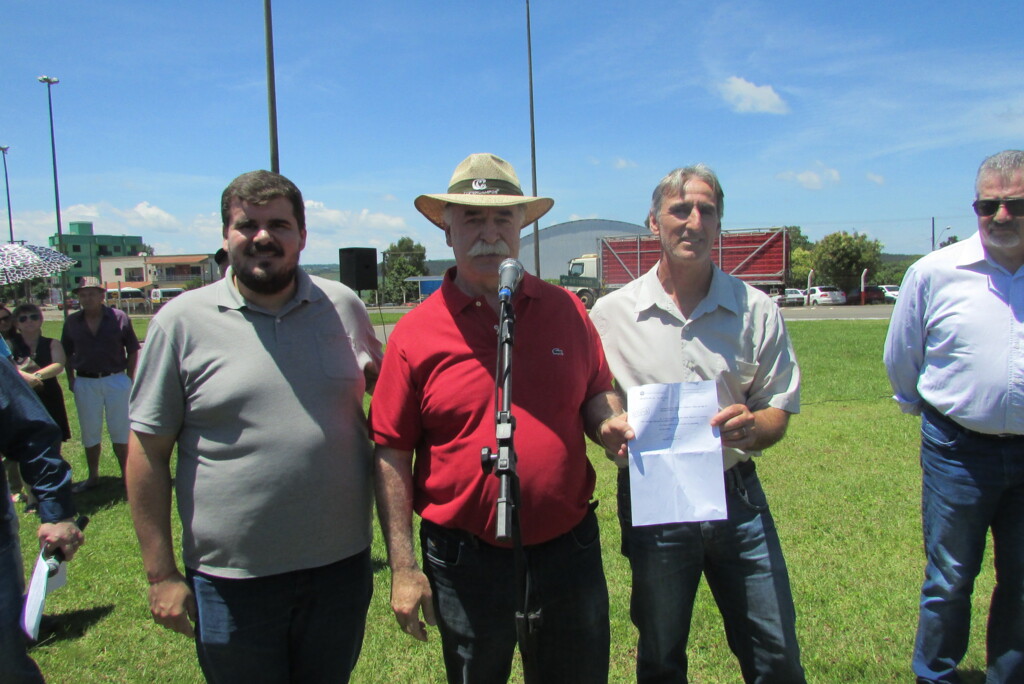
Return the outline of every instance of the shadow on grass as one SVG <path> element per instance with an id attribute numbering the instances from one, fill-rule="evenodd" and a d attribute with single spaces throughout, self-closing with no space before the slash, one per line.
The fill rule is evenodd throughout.
<path id="1" fill-rule="evenodd" d="M 986 672 L 976 668 L 970 668 L 972 669 L 958 670 L 963 684 L 985 684 L 986 680 Z"/>
<path id="2" fill-rule="evenodd" d="M 105 605 L 53 615 L 44 615 L 40 623 L 39 639 L 32 647 L 48 646 L 63 641 L 68 641 L 82 637 L 88 629 L 103 619 L 114 610 L 114 605 Z"/>
<path id="3" fill-rule="evenodd" d="M 126 492 L 121 477 L 101 476 L 96 486 L 84 492 L 73 494 L 75 505 L 80 514 L 91 516 L 97 511 L 106 509 L 113 505 L 126 501 Z"/>

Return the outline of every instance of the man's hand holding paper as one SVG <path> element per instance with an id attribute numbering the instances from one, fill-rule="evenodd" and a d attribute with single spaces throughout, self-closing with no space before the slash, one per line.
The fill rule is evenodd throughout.
<path id="1" fill-rule="evenodd" d="M 718 427 L 712 425 L 712 420 L 719 414 L 716 384 L 712 381 L 642 385 L 629 388 L 628 399 L 630 422 L 637 436 L 629 443 L 629 460 L 633 524 L 637 526 L 723 519 L 726 513 L 721 440 Z"/>

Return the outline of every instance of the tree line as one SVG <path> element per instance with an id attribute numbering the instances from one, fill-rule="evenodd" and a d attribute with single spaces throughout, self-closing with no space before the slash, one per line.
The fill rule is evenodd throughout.
<path id="1" fill-rule="evenodd" d="M 790 271 L 787 287 L 806 288 L 810 270 L 814 270 L 814 283 L 834 285 L 845 291 L 859 286 L 862 272 L 867 269 L 867 285 L 900 284 L 907 269 L 921 255 L 915 255 L 894 259 L 884 257 L 882 243 L 861 233 L 842 231 L 831 233 L 815 243 L 806 237 L 799 226 L 786 226 L 790 247 Z M 404 282 L 410 276 L 427 275 L 425 246 L 406 236 L 391 244 L 383 254 L 382 277 L 378 295 L 381 302 L 403 303 L 416 300 L 419 292 L 417 284 Z M 954 234 L 938 246 L 943 247 L 959 240 Z"/>
<path id="2" fill-rule="evenodd" d="M 807 287 L 809 272 L 814 269 L 814 284 L 827 284 L 834 285 L 845 291 L 859 286 L 862 273 L 867 270 L 866 280 L 868 285 L 900 284 L 907 270 L 921 255 L 914 255 L 896 259 L 886 259 L 882 253 L 882 243 L 856 231 L 852 232 L 840 231 L 827 235 L 817 242 L 813 242 L 806 237 L 798 226 L 786 226 L 791 247 L 790 258 L 790 275 L 787 283 L 788 287 L 803 288 Z M 954 234 L 938 246 L 942 248 L 959 240 Z"/>

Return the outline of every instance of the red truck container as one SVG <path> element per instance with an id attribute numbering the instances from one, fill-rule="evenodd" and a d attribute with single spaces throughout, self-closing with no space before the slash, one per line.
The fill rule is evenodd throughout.
<path id="1" fill-rule="evenodd" d="M 660 258 L 660 241 L 655 235 L 627 235 L 599 238 L 597 254 L 586 254 L 569 261 L 569 274 L 560 277 L 560 285 L 576 293 L 589 309 L 596 298 L 637 278 L 652 268 Z M 754 286 L 769 292 L 785 287 L 790 265 L 790 246 L 786 228 L 722 231 L 712 251 L 712 261 L 726 272 Z"/>

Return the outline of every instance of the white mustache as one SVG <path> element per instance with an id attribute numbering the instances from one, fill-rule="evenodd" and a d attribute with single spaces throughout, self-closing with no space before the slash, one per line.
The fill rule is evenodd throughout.
<path id="1" fill-rule="evenodd" d="M 504 240 L 499 240 L 494 243 L 487 243 L 481 240 L 476 242 L 467 252 L 470 257 L 494 255 L 503 256 L 509 256 L 511 252 L 510 248 Z"/>

